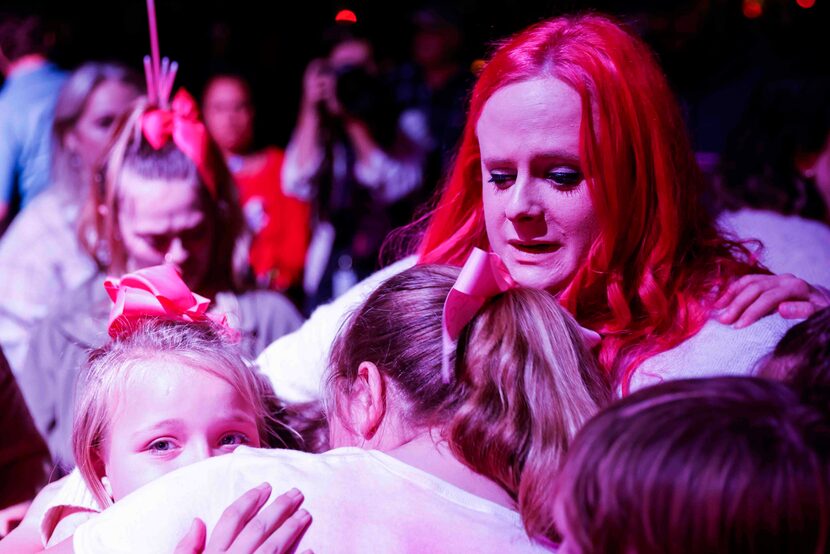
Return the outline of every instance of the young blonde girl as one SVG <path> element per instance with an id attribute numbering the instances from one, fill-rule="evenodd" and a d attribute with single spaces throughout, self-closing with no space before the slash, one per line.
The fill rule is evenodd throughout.
<path id="1" fill-rule="evenodd" d="M 114 302 L 109 329 L 113 339 L 91 353 L 78 379 L 74 411 L 72 446 L 78 472 L 72 474 L 45 515 L 41 528 L 44 540 L 61 539 L 72 525 L 63 525 L 61 532 L 53 532 L 68 515 L 100 511 L 144 484 L 175 469 L 203 459 L 232 452 L 238 445 L 261 446 L 267 434 L 271 388 L 242 357 L 235 333 L 206 314 L 207 301 L 190 292 L 172 266 L 158 266 L 133 273 L 118 281 L 107 281 Z M 167 297 L 177 298 L 173 305 Z"/>
<path id="2" fill-rule="evenodd" d="M 106 285 L 114 304 L 110 315 L 109 334 L 113 339 L 91 352 L 79 375 L 75 398 L 72 444 L 76 467 L 46 499 L 36 499 L 37 529 L 32 526 L 32 516 L 11 543 L 0 544 L 0 552 L 32 552 L 61 543 L 80 525 L 142 486 L 171 471 L 199 461 L 232 452 L 240 445 L 259 447 L 273 439 L 282 443 L 292 438 L 290 429 L 282 433 L 273 414 L 278 405 L 268 382 L 241 356 L 238 333 L 226 325 L 224 317 L 206 313 L 209 301 L 189 291 L 173 266 L 154 266 L 126 275 L 121 280 L 108 279 Z M 295 510 L 302 498 L 295 498 Z"/>

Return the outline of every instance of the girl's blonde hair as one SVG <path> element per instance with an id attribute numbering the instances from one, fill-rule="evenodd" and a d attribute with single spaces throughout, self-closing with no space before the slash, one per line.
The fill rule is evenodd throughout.
<path id="1" fill-rule="evenodd" d="M 385 281 L 354 314 L 332 348 L 327 398 L 337 414 L 338 402 L 349 397 L 361 361 L 372 361 L 391 382 L 403 420 L 412 428 L 440 428 L 456 456 L 473 470 L 500 484 L 516 501 L 529 536 L 554 536 L 548 501 L 551 482 L 576 431 L 611 398 L 610 386 L 584 343 L 578 325 L 548 292 L 521 288 L 508 291 L 490 300 L 462 333 L 458 341 L 455 379 L 450 384 L 442 380 L 442 311 L 445 300 L 458 275 L 458 268 L 421 264 Z"/>
<path id="2" fill-rule="evenodd" d="M 262 443 L 268 442 L 271 420 L 270 409 L 278 405 L 268 380 L 244 360 L 237 345 L 230 342 L 223 333 L 223 329 L 209 323 L 185 323 L 149 318 L 138 323 L 132 332 L 92 351 L 78 378 L 75 401 L 72 440 L 72 447 L 76 463 L 85 482 L 102 507 L 110 506 L 112 502 L 101 481 L 102 452 L 117 399 L 125 397 L 125 390 L 131 381 L 133 371 L 137 362 L 148 360 L 162 360 L 205 371 L 229 383 L 253 411 Z"/>

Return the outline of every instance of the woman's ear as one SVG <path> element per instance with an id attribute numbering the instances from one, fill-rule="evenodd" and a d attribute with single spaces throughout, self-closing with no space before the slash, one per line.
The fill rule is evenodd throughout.
<path id="1" fill-rule="evenodd" d="M 353 384 L 349 402 L 349 407 L 353 429 L 365 440 L 371 440 L 381 425 L 386 414 L 386 396 L 385 383 L 383 377 L 375 364 L 371 362 L 365 361 L 359 365 L 357 378 Z"/>

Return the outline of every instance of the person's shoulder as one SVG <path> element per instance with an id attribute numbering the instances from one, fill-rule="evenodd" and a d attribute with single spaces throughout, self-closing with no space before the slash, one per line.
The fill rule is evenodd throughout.
<path id="1" fill-rule="evenodd" d="M 270 317 L 281 315 L 292 317 L 301 317 L 298 311 L 294 305 L 286 296 L 279 292 L 265 289 L 252 289 L 235 294 L 240 307 L 241 315 L 244 319 L 247 315 L 264 314 Z"/>
<path id="2" fill-rule="evenodd" d="M 0 258 L 7 252 L 14 252 L 16 257 L 29 259 L 42 256 L 44 252 L 52 253 L 56 250 L 50 247 L 56 242 L 64 244 L 70 241 L 76 241 L 72 227 L 68 222 L 66 211 L 72 208 L 61 202 L 61 198 L 49 188 L 35 197 L 14 219 L 0 242 Z M 61 255 L 67 254 L 61 247 Z"/>
<path id="3" fill-rule="evenodd" d="M 720 376 L 725 375 L 752 375 L 756 369 L 759 362 L 770 353 L 789 328 L 796 324 L 799 320 L 788 320 L 775 313 L 760 319 L 750 326 L 739 329 L 719 322 L 716 317 L 710 318 L 697 333 L 678 345 L 646 360 L 636 369 L 631 381 L 631 391 L 667 380 Z"/>
<path id="4" fill-rule="evenodd" d="M 768 210 L 744 208 L 734 211 L 723 212 L 719 217 L 719 222 L 730 230 L 734 230 L 741 238 L 753 238 L 752 233 L 758 233 L 765 235 L 770 232 L 793 231 L 797 232 L 807 240 L 820 240 L 830 236 L 830 227 L 822 222 L 791 214 L 784 214 Z"/>

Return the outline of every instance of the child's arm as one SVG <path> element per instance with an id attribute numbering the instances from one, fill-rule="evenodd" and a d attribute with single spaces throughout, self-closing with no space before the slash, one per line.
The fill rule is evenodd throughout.
<path id="1" fill-rule="evenodd" d="M 268 499 L 271 488 L 266 483 L 245 493 L 225 510 L 217 523 L 209 540 L 206 541 L 205 525 L 198 517 L 177 546 L 173 554 L 210 554 L 231 551 L 238 554 L 244 554 L 263 551 L 281 553 L 290 552 L 311 522 L 311 516 L 304 510 L 298 510 L 303 498 L 302 494 L 295 490 L 281 495 L 265 508 L 262 507 Z M 50 554 L 74 554 L 73 541 L 71 537 L 44 551 Z"/>

